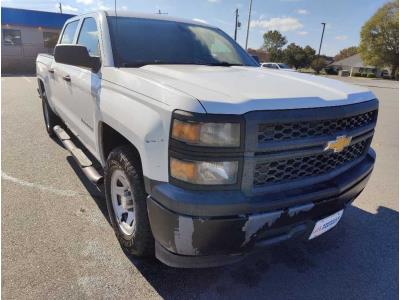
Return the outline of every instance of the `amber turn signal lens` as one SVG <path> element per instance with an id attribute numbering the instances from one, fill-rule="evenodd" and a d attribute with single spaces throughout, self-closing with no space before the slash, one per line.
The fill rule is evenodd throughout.
<path id="1" fill-rule="evenodd" d="M 201 122 L 185 121 L 173 118 L 172 123 L 171 137 L 176 140 L 192 145 L 196 146 L 219 147 L 240 147 L 240 123 L 223 123 Z"/>
<path id="2" fill-rule="evenodd" d="M 173 122 L 172 133 L 172 137 L 178 140 L 185 141 L 193 143 L 195 143 L 199 141 L 200 133 L 200 125 L 197 123 L 182 122 L 182 121 L 175 119 Z"/>
<path id="3" fill-rule="evenodd" d="M 237 181 L 238 165 L 238 161 L 194 161 L 182 160 L 171 157 L 170 160 L 170 175 L 175 178 L 192 184 L 211 185 L 222 185 L 235 184 Z"/>
<path id="4" fill-rule="evenodd" d="M 171 158 L 170 163 L 170 171 L 172 176 L 178 179 L 189 182 L 194 181 L 195 177 L 196 177 L 197 171 L 196 169 L 197 167 L 195 163 L 174 159 L 176 158 Z"/>

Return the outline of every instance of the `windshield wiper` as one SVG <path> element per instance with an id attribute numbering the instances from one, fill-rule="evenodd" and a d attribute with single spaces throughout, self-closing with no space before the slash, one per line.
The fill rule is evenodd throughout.
<path id="1" fill-rule="evenodd" d="M 141 67 L 147 65 L 154 65 L 159 64 L 157 65 L 164 64 L 172 64 L 169 62 L 167 62 L 159 60 L 155 60 L 153 61 L 145 61 L 131 62 L 127 62 L 121 63 L 121 66 L 124 67 Z"/>
<path id="2" fill-rule="evenodd" d="M 145 61 L 131 62 L 127 62 L 121 63 L 122 68 L 123 67 L 135 67 L 137 68 L 142 67 L 146 65 L 160 65 L 164 64 L 187 65 L 192 65 L 190 64 L 196 65 L 217 66 L 223 66 L 227 67 L 234 66 L 243 66 L 243 64 L 234 64 L 222 61 L 223 62 L 209 62 L 211 63 L 205 62 L 172 62 L 159 60 L 155 60 L 153 61 Z"/>
<path id="3" fill-rule="evenodd" d="M 243 66 L 243 64 L 235 63 L 230 63 L 223 61 L 220 62 L 208 63 L 204 65 L 215 66 L 224 66 L 228 67 L 233 66 Z"/>

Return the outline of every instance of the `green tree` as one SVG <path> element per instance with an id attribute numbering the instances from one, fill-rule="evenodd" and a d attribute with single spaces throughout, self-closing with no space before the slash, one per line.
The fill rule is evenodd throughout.
<path id="1" fill-rule="evenodd" d="M 280 49 L 287 44 L 287 40 L 285 36 L 282 35 L 279 31 L 275 30 L 273 31 L 269 31 L 265 33 L 264 33 L 263 37 L 264 41 L 263 47 L 267 50 L 274 49 Z"/>
<path id="2" fill-rule="evenodd" d="M 353 46 L 340 50 L 340 52 L 336 55 L 334 56 L 334 60 L 336 61 L 344 59 L 353 55 L 357 54 L 359 51 L 358 47 L 354 46 Z"/>
<path id="3" fill-rule="evenodd" d="M 294 43 L 291 43 L 285 48 L 283 52 L 284 62 L 291 66 L 294 66 L 296 69 L 307 66 L 307 55 L 303 48 L 299 46 Z"/>
<path id="4" fill-rule="evenodd" d="M 316 71 L 316 72 L 318 75 L 320 71 L 327 66 L 327 63 L 325 58 L 323 57 L 319 57 L 321 58 L 315 58 L 311 63 L 311 68 Z"/>
<path id="5" fill-rule="evenodd" d="M 399 1 L 391 1 L 380 8 L 363 26 L 361 32 L 360 53 L 364 63 L 380 67 L 387 66 L 391 67 L 391 76 L 394 77 L 399 67 Z"/>
<path id="6" fill-rule="evenodd" d="M 283 51 L 284 50 L 278 49 L 272 49 L 268 52 L 269 54 L 269 61 L 274 62 L 282 62 L 284 58 Z"/>
<path id="7" fill-rule="evenodd" d="M 310 66 L 312 62 L 315 58 L 316 51 L 310 46 L 308 45 L 304 47 L 304 50 L 306 58 L 305 63 L 305 67 L 310 67 Z"/>
<path id="8" fill-rule="evenodd" d="M 264 41 L 262 49 L 263 48 L 269 53 L 270 61 L 277 61 L 275 62 L 281 61 L 283 56 L 282 53 L 282 49 L 287 43 L 286 37 L 282 35 L 279 31 L 273 30 L 275 31 L 269 31 L 265 33 L 264 33 L 263 37 Z"/>

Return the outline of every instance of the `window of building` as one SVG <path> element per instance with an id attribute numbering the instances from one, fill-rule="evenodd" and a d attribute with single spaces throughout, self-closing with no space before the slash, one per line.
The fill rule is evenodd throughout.
<path id="1" fill-rule="evenodd" d="M 54 48 L 57 43 L 59 35 L 57 32 L 43 32 L 43 36 L 44 46 L 46 48 Z"/>
<path id="2" fill-rule="evenodd" d="M 10 29 L 4 29 L 2 30 L 3 36 L 3 44 L 6 45 L 21 45 L 22 42 L 21 37 L 21 32 L 20 30 Z"/>
<path id="3" fill-rule="evenodd" d="M 78 20 L 76 21 L 74 21 L 67 24 L 63 32 L 63 33 L 60 44 L 69 44 L 73 43 L 74 36 L 79 22 Z"/>
<path id="4" fill-rule="evenodd" d="M 99 43 L 98 32 L 96 23 L 95 19 L 91 18 L 85 18 L 79 35 L 78 42 L 78 44 L 85 46 L 88 50 L 89 54 L 92 56 L 99 56 Z"/>

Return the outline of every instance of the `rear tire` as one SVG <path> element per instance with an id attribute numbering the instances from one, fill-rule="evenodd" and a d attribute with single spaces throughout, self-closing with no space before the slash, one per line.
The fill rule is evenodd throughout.
<path id="1" fill-rule="evenodd" d="M 45 91 L 43 89 L 42 94 L 42 106 L 44 119 L 45 127 L 47 132 L 50 137 L 54 137 L 55 134 L 53 130 L 54 126 L 59 125 L 60 121 L 59 117 L 55 114 L 49 105 L 47 99 Z"/>
<path id="2" fill-rule="evenodd" d="M 107 207 L 111 223 L 115 233 L 122 247 L 129 253 L 139 257 L 150 256 L 154 256 L 154 239 L 152 235 L 148 218 L 146 201 L 147 195 L 145 191 L 140 159 L 130 146 L 121 146 L 114 149 L 109 155 L 106 163 L 104 179 Z"/>

